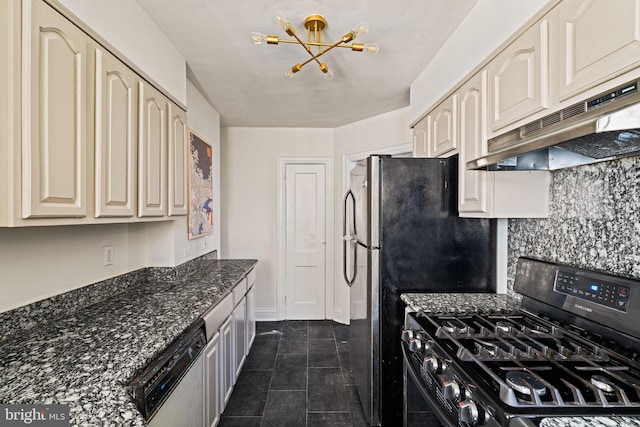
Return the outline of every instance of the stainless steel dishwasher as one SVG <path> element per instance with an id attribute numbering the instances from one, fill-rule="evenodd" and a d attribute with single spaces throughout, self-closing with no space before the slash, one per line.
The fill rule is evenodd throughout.
<path id="1" fill-rule="evenodd" d="M 176 427 L 181 426 L 200 427 L 204 425 L 203 404 L 203 349 L 207 342 L 203 319 L 195 322 L 166 349 L 161 353 L 138 375 L 131 381 L 130 386 L 131 393 L 137 406 L 151 427 Z"/>

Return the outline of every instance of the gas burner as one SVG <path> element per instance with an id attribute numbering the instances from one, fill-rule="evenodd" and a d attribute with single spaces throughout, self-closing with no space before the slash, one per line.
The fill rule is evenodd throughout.
<path id="1" fill-rule="evenodd" d="M 591 378 L 591 383 L 596 387 L 606 393 L 614 393 L 618 389 L 617 385 L 607 378 L 600 375 L 592 375 Z"/>
<path id="2" fill-rule="evenodd" d="M 449 319 L 443 321 L 441 325 L 444 330 L 449 333 L 467 334 L 469 331 L 469 327 L 464 323 L 458 319 Z"/>
<path id="3" fill-rule="evenodd" d="M 512 329 L 513 325 L 512 323 L 505 320 L 500 320 L 495 323 L 496 331 L 496 332 L 500 332 L 509 333 Z"/>
<path id="4" fill-rule="evenodd" d="M 483 353 L 495 358 L 498 356 L 498 352 L 501 348 L 505 352 L 509 353 L 513 349 L 509 344 L 499 341 L 488 341 L 477 339 L 474 342 L 476 349 L 476 354 L 480 356 Z"/>
<path id="5" fill-rule="evenodd" d="M 546 394 L 546 386 L 538 379 L 526 371 L 511 371 L 506 374 L 506 382 L 511 388 L 523 395 L 531 396 L 532 391 L 539 396 L 542 396 Z"/>

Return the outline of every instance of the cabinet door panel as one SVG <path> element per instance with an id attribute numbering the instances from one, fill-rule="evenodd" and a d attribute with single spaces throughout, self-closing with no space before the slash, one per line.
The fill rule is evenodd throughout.
<path id="1" fill-rule="evenodd" d="M 486 150 L 486 134 L 484 108 L 486 92 L 486 72 L 482 72 L 474 77 L 459 90 L 459 109 L 458 107 L 460 149 L 459 162 L 459 212 L 487 212 L 488 197 L 487 186 L 487 171 L 466 170 L 466 162 L 483 155 Z"/>
<path id="2" fill-rule="evenodd" d="M 166 212 L 166 168 L 165 163 L 167 102 L 165 97 L 159 92 L 143 82 L 139 82 L 139 120 L 138 141 L 139 147 L 138 156 L 139 160 L 138 165 L 139 172 L 138 181 L 138 216 L 143 217 L 165 216 Z"/>
<path id="3" fill-rule="evenodd" d="M 232 316 L 229 317 L 220 328 L 222 357 L 222 370 L 221 411 L 223 411 L 232 393 L 233 389 L 235 373 L 233 366 L 234 356 L 233 337 Z"/>
<path id="4" fill-rule="evenodd" d="M 135 126 L 136 122 L 134 97 L 136 77 L 127 67 L 109 53 L 97 48 L 95 58 L 96 72 L 95 79 L 95 173 L 96 217 L 130 217 L 134 215 L 135 179 L 134 175 L 135 155 Z"/>
<path id="5" fill-rule="evenodd" d="M 222 363 L 220 339 L 220 334 L 216 333 L 207 345 L 204 351 L 205 355 L 204 370 L 204 398 L 205 420 L 205 427 L 211 427 L 217 425 L 222 411 L 221 406 L 221 398 L 220 393 L 222 389 L 222 385 L 223 379 L 221 374 L 222 370 Z"/>
<path id="6" fill-rule="evenodd" d="M 429 151 L 429 157 L 437 157 L 454 150 L 458 148 L 457 133 L 456 125 L 457 121 L 456 112 L 456 95 L 452 95 L 440 104 L 428 117 L 428 129 L 429 135 L 428 139 Z"/>
<path id="7" fill-rule="evenodd" d="M 246 318 L 246 298 L 243 298 L 234 310 L 232 316 L 233 320 L 234 358 L 234 385 L 239 375 L 245 360 L 246 352 L 245 346 Z"/>
<path id="8" fill-rule="evenodd" d="M 545 108 L 548 102 L 548 24 L 545 19 L 529 29 L 492 60 L 489 66 L 490 104 L 489 118 L 491 130 L 495 131 L 526 117 Z"/>
<path id="9" fill-rule="evenodd" d="M 255 338 L 256 332 L 256 323 L 255 288 L 256 287 L 252 286 L 247 293 L 246 298 L 247 303 L 246 328 L 246 346 L 245 344 L 246 353 L 248 354 Z"/>
<path id="10" fill-rule="evenodd" d="M 640 0 L 609 0 L 605 1 L 589 0 L 565 0 L 558 7 L 558 23 L 554 34 L 559 38 L 560 74 L 559 94 L 561 101 L 636 66 L 640 63 Z"/>
<path id="11" fill-rule="evenodd" d="M 28 37 L 23 43 L 23 99 L 25 103 L 23 122 L 28 125 L 23 126 L 23 217 L 85 217 L 87 211 L 86 192 L 87 148 L 86 113 L 86 86 L 87 40 L 85 34 L 43 2 L 25 3 L 25 33 Z"/>
<path id="12" fill-rule="evenodd" d="M 186 113 L 181 109 L 169 102 L 169 110 L 170 124 L 168 145 L 169 147 L 168 170 L 168 210 L 169 216 L 186 215 L 188 207 L 187 204 L 187 187 L 188 159 L 187 122 Z"/>
<path id="13" fill-rule="evenodd" d="M 427 137 L 428 132 L 427 128 L 428 118 L 426 117 L 419 122 L 414 126 L 413 131 L 413 157 L 428 157 L 428 146 Z"/>

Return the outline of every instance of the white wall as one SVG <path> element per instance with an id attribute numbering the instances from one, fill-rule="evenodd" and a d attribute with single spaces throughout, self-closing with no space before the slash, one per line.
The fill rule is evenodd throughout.
<path id="1" fill-rule="evenodd" d="M 475 67 L 483 61 L 529 19 L 545 5 L 549 0 L 529 0 L 525 1 L 505 0 L 479 0 L 479 1 L 412 84 L 410 90 L 410 122 L 414 122 L 431 107 L 442 96 L 451 89 Z"/>
<path id="2" fill-rule="evenodd" d="M 407 107 L 343 126 L 335 129 L 334 179 L 335 185 L 335 198 L 334 207 L 335 229 L 337 233 L 341 233 L 343 228 L 343 199 L 346 186 L 345 179 L 345 159 L 357 154 L 357 157 L 365 157 L 369 154 L 385 154 L 402 147 L 406 147 L 411 150 L 412 133 L 409 127 L 409 107 Z M 349 309 L 350 291 L 343 278 L 342 239 L 336 239 L 335 248 L 334 307 L 334 320 L 348 324 L 350 316 Z"/>
<path id="3" fill-rule="evenodd" d="M 278 158 L 283 157 L 333 157 L 333 129 L 263 128 L 226 128 L 221 128 L 222 192 L 221 198 L 222 258 L 249 258 L 258 259 L 256 290 L 256 302 L 258 316 L 263 319 L 275 319 L 277 311 L 277 256 L 277 218 Z"/>
<path id="4" fill-rule="evenodd" d="M 90 27 L 170 94 L 183 104 L 187 106 L 186 62 L 182 55 L 136 1 L 128 0 L 57 0 Z"/>

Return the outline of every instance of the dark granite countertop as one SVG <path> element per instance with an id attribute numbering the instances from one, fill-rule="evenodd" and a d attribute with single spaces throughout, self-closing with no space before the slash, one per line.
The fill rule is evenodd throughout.
<path id="1" fill-rule="evenodd" d="M 50 404 L 65 403 L 70 405 L 71 426 L 145 426 L 145 421 L 135 406 L 126 388 L 127 383 L 160 352 L 211 307 L 220 301 L 256 264 L 257 260 L 211 260 L 201 265 L 197 270 L 177 281 L 148 280 L 100 302 L 81 309 L 68 316 L 25 330 L 0 343 L 0 404 Z"/>
<path id="2" fill-rule="evenodd" d="M 447 294 L 443 293 L 407 293 L 400 296 L 402 300 L 412 311 L 422 311 L 426 313 L 443 313 L 460 314 L 472 312 L 482 312 L 519 309 L 521 298 L 517 295 L 474 293 Z M 541 422 L 540 427 L 640 427 L 640 417 L 558 417 L 554 418 L 546 418 Z"/>

